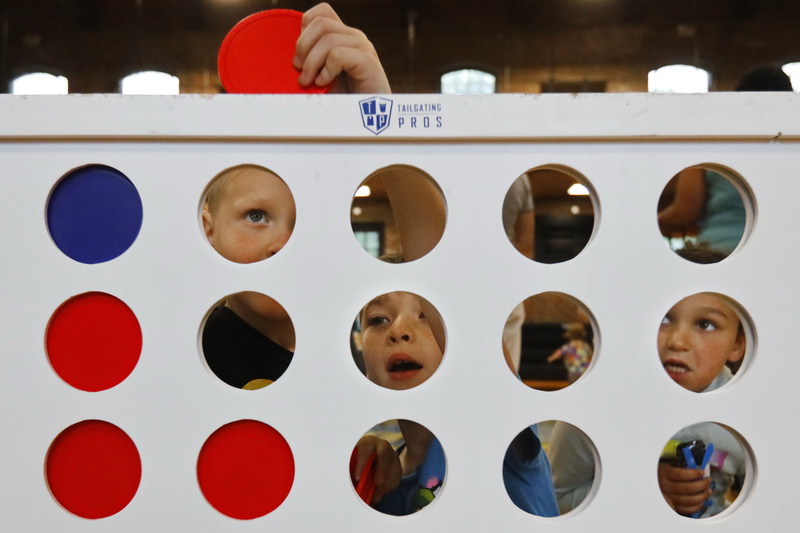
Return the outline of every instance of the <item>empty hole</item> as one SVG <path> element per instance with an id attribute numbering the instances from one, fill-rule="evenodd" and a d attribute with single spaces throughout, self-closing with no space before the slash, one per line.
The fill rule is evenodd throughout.
<path id="1" fill-rule="evenodd" d="M 142 335 L 138 319 L 126 304 L 113 296 L 97 291 L 76 296 L 63 303 L 54 313 L 47 327 L 46 336 L 47 355 L 54 370 L 66 382 L 77 389 L 93 392 L 105 390 L 118 385 L 132 372 L 140 357 L 142 346 Z"/>
<path id="2" fill-rule="evenodd" d="M 257 292 L 247 291 L 230 295 L 215 305 L 210 312 L 202 328 L 202 351 L 209 368 L 219 379 L 232 387 L 249 390 L 262 388 L 277 380 L 287 369 L 292 360 L 295 347 L 295 333 L 292 321 L 285 309 L 276 300 Z"/>
<path id="3" fill-rule="evenodd" d="M 548 459 L 546 455 L 545 438 L 540 439 L 539 428 L 535 424 L 522 430 L 512 441 L 507 449 L 502 462 L 503 481 L 507 494 L 514 504 L 525 512 L 542 517 L 551 517 L 559 515 Z M 543 428 L 548 434 L 551 430 L 552 424 L 544 423 Z"/>
<path id="4" fill-rule="evenodd" d="M 444 452 L 439 441 L 424 425 L 408 420 L 401 419 L 386 421 L 373 427 L 357 442 L 350 458 L 349 468 L 350 476 L 357 497 L 375 509 L 386 514 L 400 516 L 411 514 L 421 510 L 430 504 L 440 493 L 445 481 L 446 463 Z"/>
<path id="5" fill-rule="evenodd" d="M 412 261 L 429 253 L 440 240 L 444 231 L 446 216 L 445 200 L 439 187 L 430 176 L 415 168 L 397 165 L 378 170 L 363 181 L 355 194 L 351 208 L 351 226 L 357 241 L 367 252 L 388 262 Z"/>
<path id="6" fill-rule="evenodd" d="M 109 261 L 121 255 L 133 244 L 141 228 L 143 216 L 142 203 L 136 187 L 124 174 L 113 168 L 102 165 L 88 165 L 69 172 L 56 184 L 49 197 L 47 208 L 47 223 L 50 234 L 58 248 L 69 257 L 82 263 L 93 264 Z"/>
<path id="7" fill-rule="evenodd" d="M 558 263 L 573 259 L 583 250 L 591 238 L 594 229 L 596 208 L 593 191 L 587 179 L 574 170 L 557 164 L 530 170 L 515 180 L 507 193 L 503 207 L 503 224 L 513 246 L 523 254 L 541 263 Z M 525 214 L 529 209 L 525 178 L 529 183 L 533 198 L 532 205 L 534 220 L 533 235 L 528 225 L 530 216 Z"/>
<path id="8" fill-rule="evenodd" d="M 659 327 L 657 340 L 658 352 L 661 364 L 670 378 L 686 389 L 695 392 L 710 392 L 724 386 L 733 379 L 735 374 L 739 373 L 752 347 L 748 349 L 748 336 L 752 339 L 752 325 L 744 310 L 730 298 L 717 293 L 705 292 L 695 294 L 682 299 L 668 310 Z"/>
<path id="9" fill-rule="evenodd" d="M 240 420 L 221 427 L 208 438 L 201 448 L 197 463 L 198 483 L 203 494 L 209 503 L 220 512 L 230 517 L 245 520 L 263 516 L 275 510 L 287 498 L 293 483 L 295 469 L 293 455 L 288 444 L 281 434 L 266 424 L 253 420 Z"/>
<path id="10" fill-rule="evenodd" d="M 442 361 L 445 345 L 444 325 L 438 312 L 428 301 L 412 293 L 399 291 L 381 295 L 371 300 L 356 317 L 351 335 L 353 358 L 359 368 L 369 380 L 383 387 L 395 390 L 410 389 L 425 382 L 437 369 Z"/>
<path id="11" fill-rule="evenodd" d="M 217 252 L 228 260 L 238 263 L 252 263 L 267 259 L 281 250 L 290 237 L 295 225 L 296 213 L 293 195 L 284 181 L 268 169 L 254 165 L 240 165 L 221 172 L 210 182 L 203 196 L 201 215 L 203 228 L 208 241 Z"/>
<path id="12" fill-rule="evenodd" d="M 512 366 L 524 383 L 530 387 L 547 391 L 562 389 L 577 381 L 588 369 L 593 359 L 597 344 L 597 335 L 589 309 L 576 299 L 563 293 L 549 292 L 529 297 L 512 310 L 503 332 L 503 342 L 510 356 Z"/>
<path id="13" fill-rule="evenodd" d="M 561 421 L 550 421 L 539 424 L 540 436 L 550 461 L 552 476 L 559 512 L 564 515 L 582 506 L 596 491 L 595 481 L 600 479 L 600 466 L 598 453 L 591 439 L 582 431 L 574 425 Z"/>
<path id="14" fill-rule="evenodd" d="M 743 180 L 730 170 L 717 165 L 702 165 L 687 168 L 676 174 L 666 185 L 659 200 L 658 211 L 658 221 L 661 232 L 671 249 L 684 258 L 695 263 L 715 263 L 721 261 L 734 251 L 744 239 L 747 226 L 748 211 L 753 211 L 751 193 Z"/>
<path id="15" fill-rule="evenodd" d="M 755 463 L 749 446 L 741 435 L 727 426 L 712 422 L 701 422 L 683 428 L 668 441 L 661 453 L 657 471 L 659 487 L 665 500 L 677 513 L 690 518 L 710 518 L 743 501 L 750 489 L 755 471 Z M 700 493 L 695 489 L 698 483 L 706 483 L 700 486 Z M 690 470 L 696 471 L 693 477 Z M 711 490 L 709 496 L 705 490 Z"/>
<path id="16" fill-rule="evenodd" d="M 46 457 L 45 468 L 48 486 L 54 498 L 68 511 L 83 518 L 96 519 L 114 515 L 127 506 L 137 492 L 141 477 L 141 462 L 136 446 L 127 434 L 115 425 L 99 420 L 87 420 L 73 425 L 61 432 L 52 443 Z"/>

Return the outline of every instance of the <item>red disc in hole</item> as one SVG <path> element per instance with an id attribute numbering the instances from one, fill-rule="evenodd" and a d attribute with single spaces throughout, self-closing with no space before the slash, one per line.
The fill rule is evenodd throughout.
<path id="1" fill-rule="evenodd" d="M 285 9 L 273 9 L 254 14 L 244 19 L 234 26 L 223 40 L 218 57 L 218 69 L 221 81 L 226 91 L 230 93 L 256 94 L 327 93 L 332 86 L 318 87 L 313 84 L 304 88 L 298 84 L 299 72 L 293 65 L 296 44 L 301 32 L 302 12 Z"/>
<path id="2" fill-rule="evenodd" d="M 212 506 L 229 517 L 240 519 L 251 519 L 261 517 L 275 510 L 287 497 L 294 481 L 294 458 L 288 443 L 275 429 L 263 423 L 252 420 L 240 420 L 221 427 L 206 440 L 199 454 L 197 466 L 198 482 L 205 497 Z"/>
<path id="3" fill-rule="evenodd" d="M 99 420 L 88 420 L 70 426 L 58 435 L 52 444 L 46 458 L 46 476 L 48 485 L 53 496 L 67 511 L 84 518 L 97 519 L 114 515 L 128 505 L 136 493 L 141 479 L 141 462 L 136 446 L 127 434 L 115 425 Z"/>
<path id="4" fill-rule="evenodd" d="M 138 362 L 142 346 L 142 333 L 137 318 L 127 305 L 113 296 L 104 293 L 92 292 L 73 297 L 60 306 L 53 315 L 47 328 L 46 339 L 47 354 L 53 368 L 64 381 L 81 390 L 94 392 L 108 389 L 120 383 L 130 374 Z"/>

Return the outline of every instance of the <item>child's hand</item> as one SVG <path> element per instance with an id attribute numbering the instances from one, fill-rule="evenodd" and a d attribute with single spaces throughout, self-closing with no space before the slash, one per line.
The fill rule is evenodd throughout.
<path id="1" fill-rule="evenodd" d="M 710 478 L 704 477 L 704 472 L 700 469 L 681 468 L 662 463 L 658 467 L 658 482 L 662 494 L 672 508 L 681 515 L 690 516 L 701 509 L 711 495 Z"/>
<path id="2" fill-rule="evenodd" d="M 365 435 L 356 444 L 357 456 L 354 482 L 358 483 L 362 471 L 368 459 L 373 454 L 377 455 L 374 462 L 374 474 L 373 479 L 375 487 L 371 503 L 378 503 L 383 496 L 395 489 L 399 485 L 402 475 L 402 469 L 399 457 L 397 453 L 386 440 L 373 436 Z"/>
<path id="3" fill-rule="evenodd" d="M 322 3 L 310 9 L 304 15 L 302 21 L 302 32 L 297 42 L 294 66 L 302 71 L 297 82 L 304 88 L 313 84 L 321 87 L 337 80 L 332 92 L 387 94 L 391 92 L 389 84 L 374 47 L 363 32 L 345 25 L 328 3 Z"/>

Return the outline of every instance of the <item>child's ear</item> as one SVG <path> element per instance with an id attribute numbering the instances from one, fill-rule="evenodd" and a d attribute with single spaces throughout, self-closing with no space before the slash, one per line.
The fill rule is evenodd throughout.
<path id="1" fill-rule="evenodd" d="M 736 363 L 742 360 L 745 354 L 746 348 L 746 336 L 742 333 L 737 336 L 730 354 L 727 361 L 731 363 Z"/>
<path id="2" fill-rule="evenodd" d="M 214 246 L 213 223 L 213 218 L 210 212 L 209 207 L 207 201 L 203 206 L 202 215 L 202 219 L 204 231 L 207 238 L 212 247 Z"/>

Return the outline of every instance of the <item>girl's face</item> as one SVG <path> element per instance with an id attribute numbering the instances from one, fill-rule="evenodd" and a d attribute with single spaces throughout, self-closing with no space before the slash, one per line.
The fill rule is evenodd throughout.
<path id="1" fill-rule="evenodd" d="M 722 298 L 709 293 L 699 293 L 683 299 L 673 306 L 662 320 L 658 335 L 658 349 L 661 362 L 670 377 L 684 388 L 696 392 L 702 392 L 722 370 L 726 362 L 737 362 L 743 358 L 746 345 L 745 336 L 741 333 L 739 317 Z"/>
<path id="2" fill-rule="evenodd" d="M 437 343 L 422 309 L 419 297 L 413 294 L 404 292 L 392 292 L 380 296 L 369 303 L 362 314 L 362 347 L 367 376 L 370 380 L 384 387 L 396 390 L 403 390 L 411 388 L 424 382 L 433 374 L 440 364 L 443 354 Z"/>

